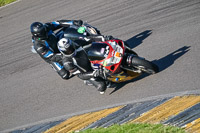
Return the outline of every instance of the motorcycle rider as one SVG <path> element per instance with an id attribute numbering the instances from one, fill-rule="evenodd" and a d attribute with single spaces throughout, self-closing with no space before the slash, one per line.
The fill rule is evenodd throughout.
<path id="1" fill-rule="evenodd" d="M 30 29 L 33 36 L 32 37 L 33 47 L 35 51 L 39 54 L 42 59 L 43 59 L 53 67 L 61 77 L 61 78 L 66 79 L 70 78 L 69 77 L 69 72 L 65 70 L 60 59 L 61 54 L 60 54 L 58 49 L 57 46 L 58 38 L 54 33 L 54 31 L 59 29 L 63 27 L 69 27 L 72 25 L 81 26 L 83 22 L 81 21 L 83 20 L 58 20 L 60 21 L 56 21 L 44 24 L 40 22 L 35 22 L 31 24 Z"/>
<path id="2" fill-rule="evenodd" d="M 55 35 L 54 31 L 58 30 L 59 29 L 65 28 L 65 31 L 70 33 L 71 32 L 78 32 L 83 34 L 85 33 L 80 30 L 82 28 L 83 22 L 82 20 L 60 20 L 44 24 L 40 22 L 35 22 L 31 24 L 30 29 L 33 36 L 32 37 L 33 47 L 34 49 L 41 57 L 43 59 L 52 66 L 63 79 L 68 79 L 70 74 L 67 70 L 65 70 L 62 64 L 60 51 L 59 51 L 57 47 L 57 43 L 61 35 Z M 105 39 L 111 37 L 109 36 L 103 37 L 105 36 L 100 35 L 100 31 L 96 30 L 98 33 L 98 35 L 91 36 L 83 38 L 76 37 L 75 39 L 73 36 L 73 40 L 79 42 L 80 40 L 84 41 L 84 45 L 90 44 L 91 42 L 96 41 L 104 41 Z"/>
<path id="3" fill-rule="evenodd" d="M 100 94 L 104 94 L 104 93 L 106 89 L 106 84 L 104 79 L 102 77 L 101 79 L 102 71 L 102 70 L 98 68 L 95 71 L 91 66 L 91 64 L 86 53 L 84 49 L 76 43 L 71 40 L 66 38 L 63 38 L 59 40 L 58 44 L 58 48 L 61 53 L 62 53 L 63 57 L 62 61 L 63 61 L 64 68 L 70 72 L 78 76 L 80 79 L 89 81 L 89 82 L 97 88 L 100 93 Z"/>

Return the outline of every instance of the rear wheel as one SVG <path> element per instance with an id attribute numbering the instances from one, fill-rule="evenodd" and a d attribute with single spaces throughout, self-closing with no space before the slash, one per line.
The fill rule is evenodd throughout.
<path id="1" fill-rule="evenodd" d="M 157 65 L 151 62 L 139 57 L 136 56 L 132 58 L 132 63 L 133 67 L 134 67 L 140 71 L 150 74 L 154 74 L 160 71 L 159 70 L 159 69 Z"/>

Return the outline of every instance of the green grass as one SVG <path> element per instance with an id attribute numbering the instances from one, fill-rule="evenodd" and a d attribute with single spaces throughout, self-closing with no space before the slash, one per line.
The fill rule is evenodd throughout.
<path id="1" fill-rule="evenodd" d="M 10 3 L 15 1 L 17 0 L 0 0 L 0 7 Z"/>
<path id="2" fill-rule="evenodd" d="M 171 126 L 165 126 L 161 124 L 154 124 L 156 125 L 152 124 L 126 124 L 122 125 L 114 125 L 110 127 L 106 128 L 100 128 L 92 129 L 88 129 L 84 131 L 80 131 L 79 133 L 185 133 L 187 132 L 183 129 L 177 127 Z"/>

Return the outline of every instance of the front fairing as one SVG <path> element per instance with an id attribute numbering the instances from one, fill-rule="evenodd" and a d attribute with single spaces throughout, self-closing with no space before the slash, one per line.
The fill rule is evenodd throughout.
<path id="1" fill-rule="evenodd" d="M 116 73 L 120 71 L 120 66 L 123 58 L 124 52 L 124 45 L 122 41 L 120 40 L 108 40 L 110 41 L 95 43 L 93 43 L 90 50 L 88 52 L 88 57 L 93 64 L 99 64 L 103 66 L 106 70 L 106 71 L 111 73 Z"/>

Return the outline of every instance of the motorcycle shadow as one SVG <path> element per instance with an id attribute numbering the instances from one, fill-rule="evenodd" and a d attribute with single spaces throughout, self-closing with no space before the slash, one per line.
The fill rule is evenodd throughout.
<path id="1" fill-rule="evenodd" d="M 144 31 L 127 40 L 125 41 L 127 45 L 128 43 L 128 46 L 132 49 L 143 43 L 144 38 L 145 39 L 152 34 L 152 30 L 148 30 Z"/>
<path id="2" fill-rule="evenodd" d="M 173 52 L 162 58 L 157 60 L 155 60 L 151 61 L 159 67 L 159 72 L 163 71 L 169 67 L 173 64 L 174 64 L 175 60 L 176 60 L 189 51 L 191 46 L 185 46 L 181 48 L 180 48 L 177 50 Z M 110 95 L 117 91 L 127 84 L 133 82 L 135 82 L 144 78 L 150 75 L 148 74 L 142 74 L 142 75 L 132 80 L 126 82 L 115 84 L 116 87 L 114 89 L 110 94 Z"/>

